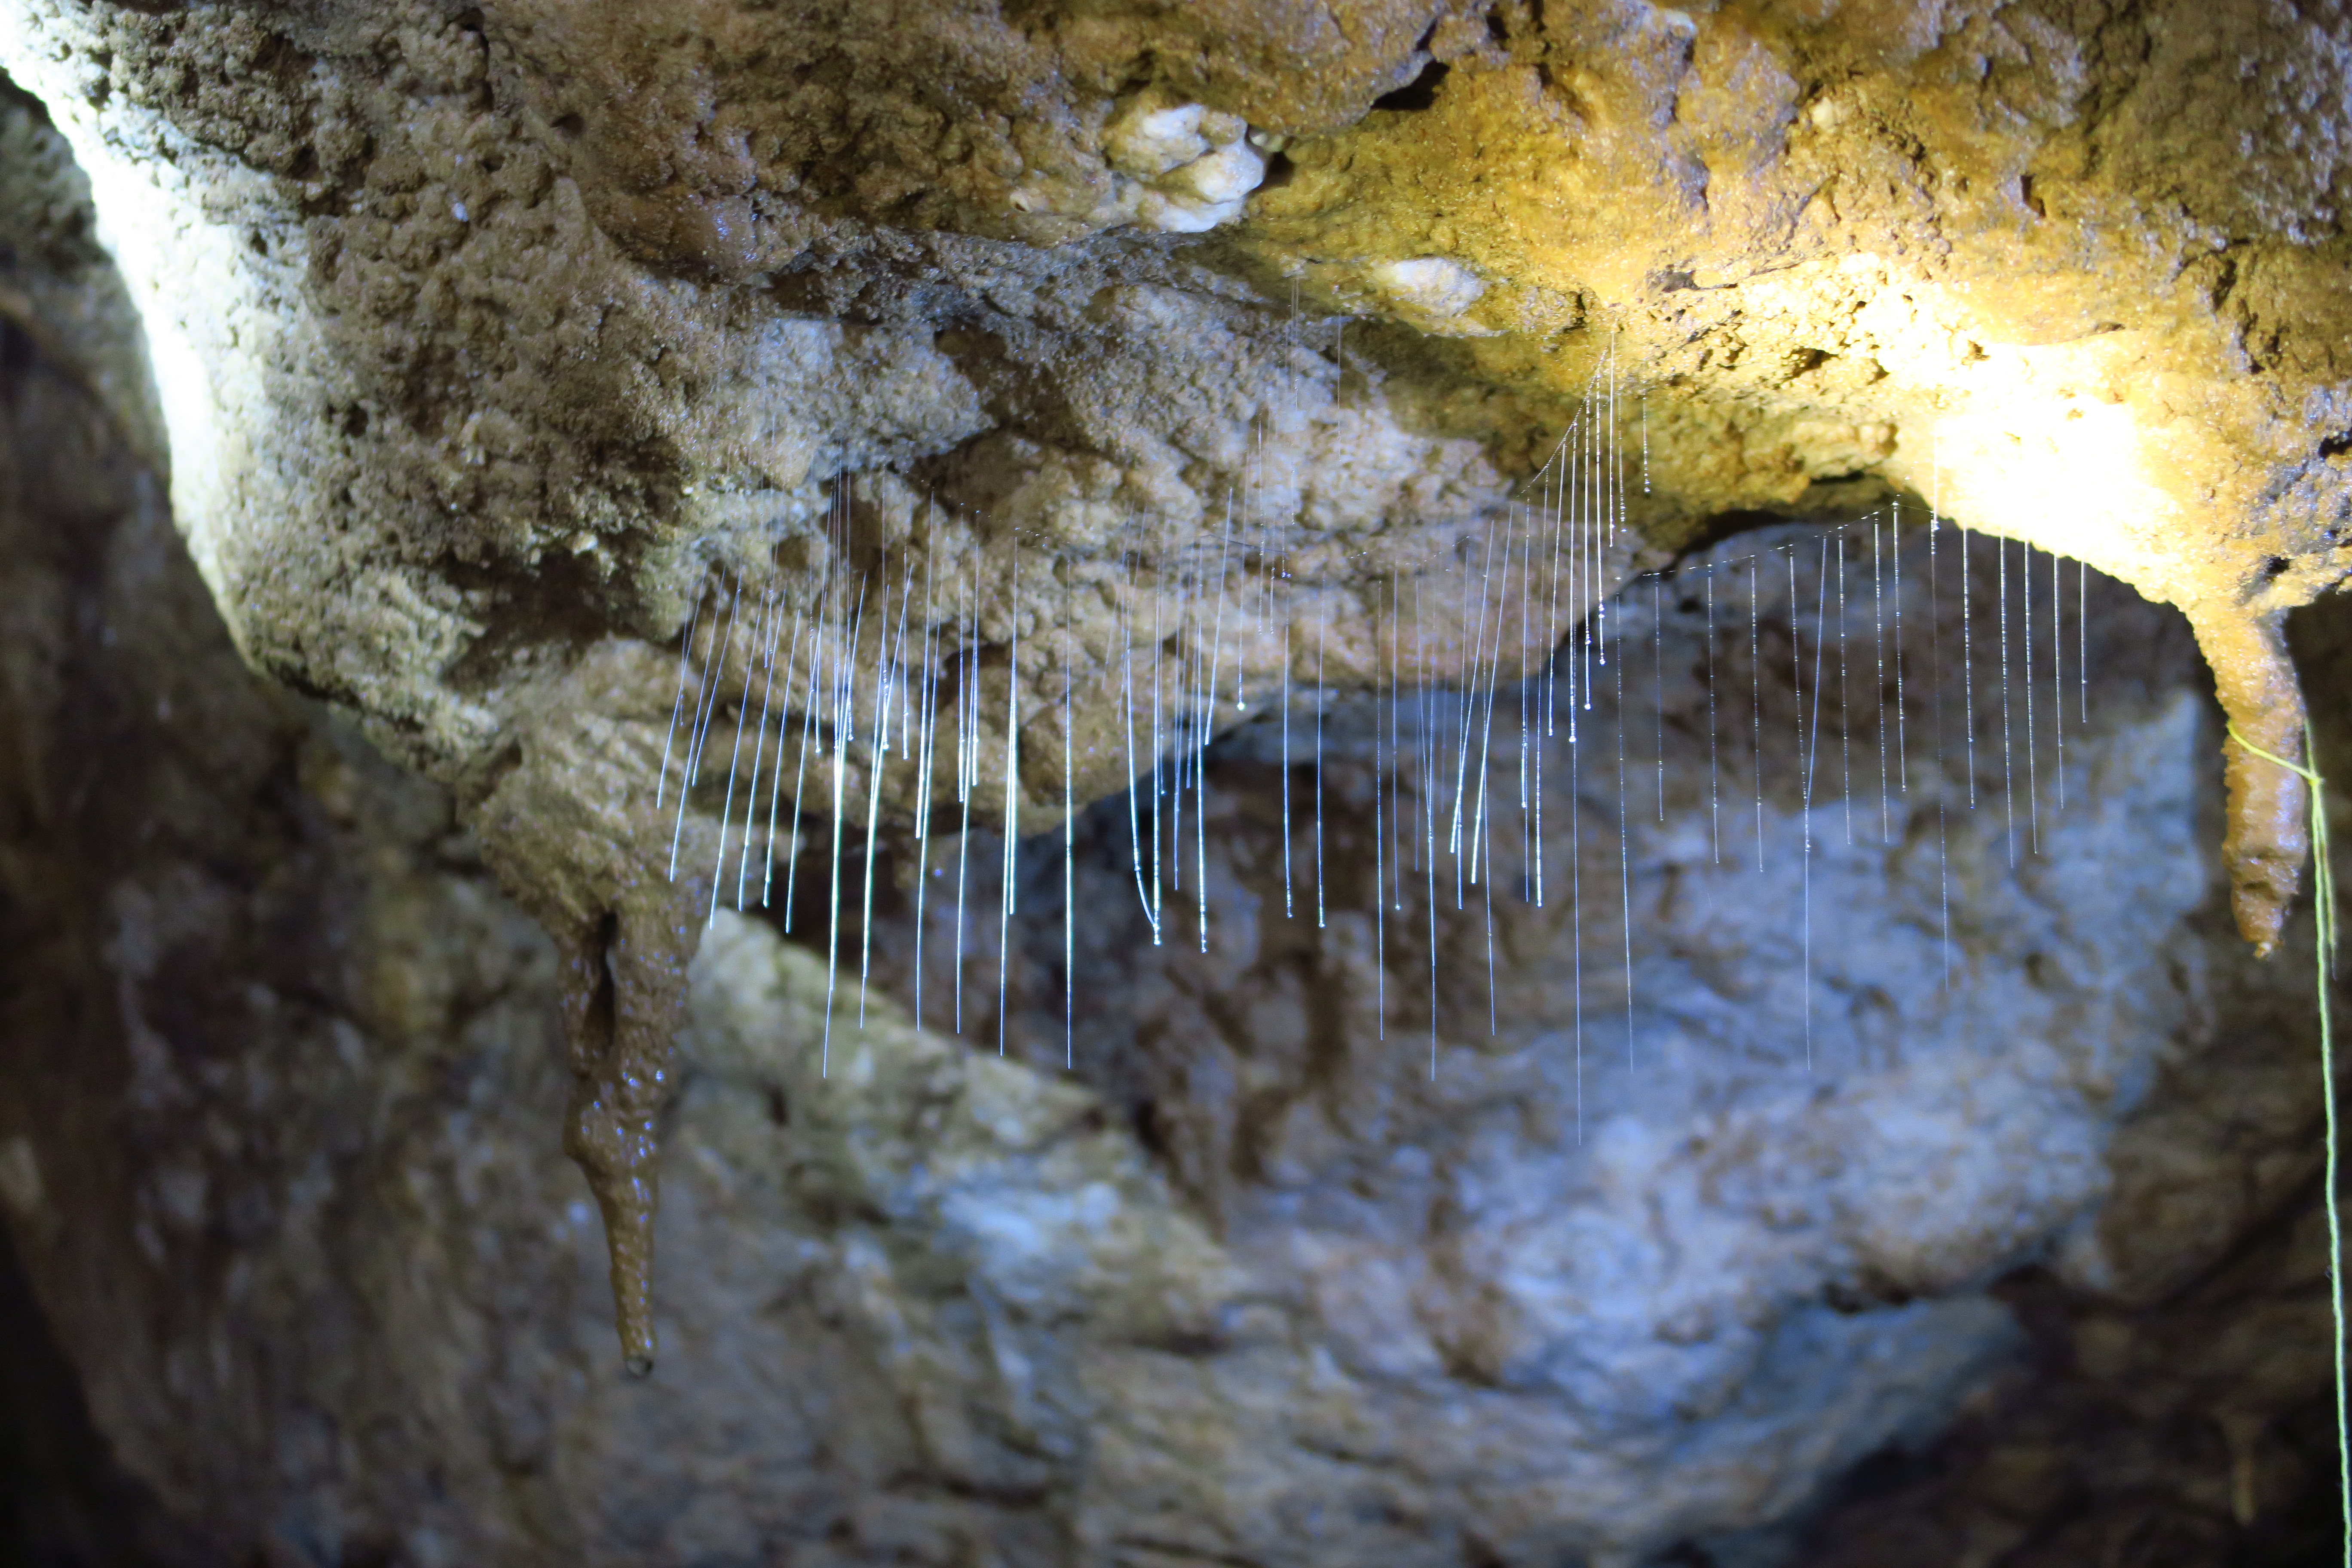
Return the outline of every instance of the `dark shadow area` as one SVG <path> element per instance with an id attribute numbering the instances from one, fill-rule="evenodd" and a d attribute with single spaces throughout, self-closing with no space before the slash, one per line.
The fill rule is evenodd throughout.
<path id="1" fill-rule="evenodd" d="M 143 1485 L 123 1471 L 91 1422 L 79 1379 L 58 1346 L 23 1272 L 13 1240 L 0 1228 L 0 1568 L 209 1568 L 219 1562 L 173 1524 Z"/>

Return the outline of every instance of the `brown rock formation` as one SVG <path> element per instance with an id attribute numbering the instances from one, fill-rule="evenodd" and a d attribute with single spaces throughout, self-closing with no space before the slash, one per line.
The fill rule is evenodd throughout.
<path id="1" fill-rule="evenodd" d="M 1302 616 L 1360 647 L 1371 603 L 1486 534 L 1576 408 L 1593 409 L 1621 471 L 1643 465 L 1612 577 L 1643 542 L 1677 549 L 1730 514 L 1837 511 L 1898 491 L 1963 524 L 2082 560 L 2190 615 L 2239 728 L 2283 752 L 2300 727 L 2275 626 L 2345 571 L 2344 23 L 2332 14 L 2172 0 L 2126 7 L 1368 4 L 996 7 L 856 4 L 809 13 L 718 1 L 598 13 L 506 0 L 457 15 L 421 0 L 148 7 L 15 0 L 0 7 L 0 60 L 73 139 L 143 329 L 171 456 L 174 515 L 247 658 L 355 715 L 385 747 L 457 791 L 508 886 L 575 952 L 576 1136 L 615 1228 L 625 1300 L 651 1201 L 642 1148 L 696 900 L 654 880 L 668 840 L 650 813 L 667 639 L 717 583 L 808 591 L 832 480 L 852 480 L 856 564 L 979 561 L 980 605 L 943 646 L 984 659 L 1022 627 L 1034 724 L 1108 622 L 1123 557 L 1167 567 L 1239 496 L 1274 595 L 1235 637 L 1262 679 Z M 2293 781 L 2233 751 L 2228 847 L 2242 931 L 2273 945 L 2305 847 Z M 1024 822 L 1055 817 L 1031 773 Z"/>

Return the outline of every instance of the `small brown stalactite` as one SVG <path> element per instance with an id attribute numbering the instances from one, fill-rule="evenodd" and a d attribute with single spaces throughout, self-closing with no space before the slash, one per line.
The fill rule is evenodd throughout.
<path id="1" fill-rule="evenodd" d="M 670 1089 L 675 1037 L 685 1007 L 688 967 L 694 947 L 693 921 L 683 901 L 657 895 L 624 895 L 615 908 L 567 941 L 563 1013 L 573 1087 L 566 1115 L 563 1147 L 585 1175 L 603 1212 L 619 1333 L 627 1369 L 635 1377 L 650 1373 L 657 1352 L 652 1314 L 653 1226 L 658 1203 L 656 1118 Z"/>
<path id="2" fill-rule="evenodd" d="M 2223 850 L 2239 931 L 2263 957 L 2276 951 L 2309 848 L 2306 786 L 2293 772 L 2253 754 L 2234 739 L 2225 739 L 2227 817 Z M 2235 605 L 2194 605 L 2188 610 L 2191 624 L 2215 679 L 2217 695 L 2231 727 L 2253 745 L 2290 760 L 2302 761 L 2305 721 L 2303 696 L 2284 636 L 2282 612 L 2255 613 Z"/>

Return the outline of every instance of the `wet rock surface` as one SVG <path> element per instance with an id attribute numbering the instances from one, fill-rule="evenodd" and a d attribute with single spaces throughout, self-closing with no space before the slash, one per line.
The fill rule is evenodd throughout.
<path id="1" fill-rule="evenodd" d="M 2182 1 L 2128 8 L 1461 4 L 1455 0 L 1155 7 L 847 5 L 817 16 L 730 0 L 587 19 L 534 1 L 140 6 L 16 0 L 0 11 L 0 63 L 46 101 L 86 164 L 153 363 L 177 521 L 247 659 L 354 715 L 375 742 L 455 790 L 513 894 L 575 952 L 642 880 L 659 832 L 607 808 L 610 783 L 651 794 L 652 718 L 630 678 L 713 584 L 746 578 L 799 594 L 834 554 L 878 584 L 884 564 L 979 558 L 982 588 L 949 647 L 988 658 L 1026 634 L 1036 695 L 1080 678 L 1108 613 L 1052 588 L 1183 558 L 1240 497 L 1249 547 L 1280 567 L 1245 658 L 1271 664 L 1283 623 L 1310 616 L 1360 630 L 1382 586 L 1444 573 L 1579 413 L 1643 489 L 1596 583 L 1737 511 L 1832 514 L 1905 490 L 1967 523 L 2078 557 L 2190 616 L 2235 724 L 2258 747 L 2292 753 L 2300 708 L 2277 621 L 2343 575 L 2342 17 Z M 2232 749 L 2230 854 L 2244 934 L 2274 942 L 2303 849 L 2299 796 L 2285 771 Z M 614 762 L 568 805 L 571 717 L 604 721 Z M 488 796 L 510 784 L 580 830 L 530 833 Z M 674 991 L 667 961 L 616 983 L 647 1008 Z M 829 482 L 856 495 L 839 549 L 822 536 Z"/>
<path id="2" fill-rule="evenodd" d="M 1 1457 L 26 1552 L 89 1562 L 840 1563 L 2280 1563 L 2328 1550 L 2323 1277 L 2306 926 L 2254 964 L 2230 929 L 2229 889 L 2300 830 L 2274 811 L 2221 859 L 2220 738 L 2191 625 L 2241 719 L 2294 706 L 2275 683 L 2274 612 L 2317 589 L 2332 457 L 2322 327 L 2183 288 L 2191 321 L 2057 335 L 2195 407 L 2228 444 L 2297 397 L 2261 461 L 2188 450 L 2179 473 L 2278 482 L 2253 525 L 2156 508 L 2131 552 L 2048 535 L 2180 601 L 2189 622 L 2095 584 L 2087 720 L 2010 758 L 2002 787 L 1989 659 L 1971 771 L 1951 685 L 1957 534 L 1905 573 L 1910 634 L 1943 661 L 1895 735 L 1855 668 L 1824 677 L 1824 534 L 1748 531 L 1612 607 L 1614 662 L 1522 795 L 1517 687 L 1498 686 L 1486 880 L 1413 858 L 1451 831 L 1464 706 L 1442 691 L 1395 711 L 1343 690 L 1264 717 L 1286 623 L 1343 650 L 1333 686 L 1379 681 L 1369 575 L 1419 576 L 1447 605 L 1608 339 L 1628 386 L 1664 318 L 1602 291 L 1556 342 L 1495 257 L 1398 223 L 1546 32 L 1408 15 L 1333 47 L 1313 103 L 1282 99 L 1297 64 L 1161 55 L 1167 80 L 1092 83 L 1160 24 L 1121 25 L 1042 53 L 962 38 L 959 113 L 1063 72 L 1077 84 L 1026 184 L 967 149 L 976 174 L 919 138 L 858 178 L 822 143 L 839 105 L 784 98 L 754 112 L 745 186 L 680 129 L 705 109 L 613 63 L 679 59 L 628 28 L 502 7 L 497 23 L 432 10 L 0 11 L 11 66 L 67 106 L 131 274 L 126 288 L 97 246 L 91 203 L 43 115 L 0 101 L 0 1200 L 27 1289 L 8 1296 Z M 1261 716 L 1211 752 L 1154 947 L 1125 800 L 1018 854 L 998 1011 L 1001 796 L 978 792 L 965 931 L 893 805 L 878 831 L 870 934 L 852 918 L 830 974 L 805 852 L 772 914 L 705 922 L 715 842 L 699 791 L 674 888 L 642 801 L 673 710 L 674 623 L 697 584 L 819 570 L 845 496 L 847 554 L 904 572 L 918 557 L 983 568 L 982 613 L 961 633 L 989 659 L 1017 627 L 1049 729 L 1062 677 L 1115 710 L 1097 612 L 1122 552 L 1190 559 L 1229 484 L 1266 544 L 1265 625 L 1234 636 Z M 1916 408 L 1880 440 L 1872 380 L 1773 357 L 1812 339 L 1820 298 L 1769 330 L 1700 322 L 1682 393 L 1656 382 L 1656 501 L 1632 521 L 1676 544 L 1706 511 L 1857 506 L 1895 483 L 1930 491 Z M 2288 303 L 2333 251 L 2312 168 L 2245 188 L 2248 294 Z M 1391 224 L 1402 253 L 1277 281 L 1331 222 Z M 1753 16 L 1706 22 L 1700 83 L 1786 39 Z M 2312 620 L 2300 654 L 2325 725 L 2339 722 L 2341 635 Z M 612 1356 L 611 1302 L 659 1326 L 664 1361 L 631 1384 Z M 1050 733 L 1025 743 L 1029 821 L 1055 819 Z M 757 54 L 766 23 L 709 8 L 721 66 Z M 2030 528 L 1955 477 L 1950 510 L 1992 527 Z M 2002 374 L 2058 373 L 1989 331 Z M 1328 345 L 1315 311 L 1376 294 Z M 1521 896 L 1542 801 L 1546 891 Z"/>
<path id="3" fill-rule="evenodd" d="M 1295 920 L 1282 918 L 1280 726 L 1241 731 L 1208 766 L 1209 952 L 1179 889 L 1158 950 L 1139 922 L 1123 802 L 1083 816 L 1071 868 L 1087 919 L 1065 926 L 1055 839 L 1024 849 L 999 1058 L 991 841 L 974 833 L 962 1041 L 950 1035 L 951 906 L 930 878 L 924 1030 L 908 1024 L 914 922 L 899 870 L 881 868 L 865 1023 L 845 944 L 828 1037 L 822 928 L 720 912 L 696 959 L 677 1097 L 665 1114 L 661 1371 L 631 1384 L 612 1358 L 603 1230 L 560 1143 L 559 952 L 497 889 L 446 797 L 380 761 L 341 724 L 245 672 L 148 479 L 88 390 L 10 337 L 6 503 L 6 1040 L 0 1196 L 35 1299 L 131 1501 L 103 1510 L 152 1522 L 76 1549 L 119 1563 L 1244 1563 L 1858 1562 L 2281 1562 L 2328 1506 L 2308 973 L 2252 962 L 2230 931 L 2214 845 L 2213 713 L 2180 620 L 2095 584 L 2089 726 L 2070 733 L 2067 808 L 2044 776 L 2041 846 L 2012 874 L 1989 757 L 1973 815 L 1948 730 L 1943 769 L 1918 731 L 1876 837 L 1877 710 L 1854 703 L 1855 828 L 1816 802 L 1812 1068 L 1803 1061 L 1799 650 L 1815 646 L 1818 531 L 1742 536 L 1720 546 L 1719 615 L 1759 547 L 1798 549 L 1800 614 L 1768 572 L 1757 612 L 1762 676 L 1719 626 L 1715 809 L 1707 807 L 1702 577 L 1620 602 L 1627 784 L 1618 784 L 1613 684 L 1581 720 L 1575 785 L 1549 752 L 1545 908 L 1496 889 L 1494 1033 L 1487 1031 L 1483 902 L 1438 897 L 1437 1075 L 1430 1077 L 1426 888 L 1371 921 L 1370 707 L 1337 700 L 1325 716 L 1327 925 L 1309 919 L 1313 770 L 1291 753 Z M 1751 692 L 1763 743 L 1764 872 L 1751 868 L 1757 776 L 1731 718 Z M 1063 942 L 1081 943 L 1072 1073 L 1060 1070 Z M 1497 825 L 1516 823 L 1516 742 L 1493 748 Z M 1943 991 L 1939 892 L 1949 885 L 1956 969 Z M 1936 618 L 1909 557 L 1911 635 Z M 1948 884 L 1923 825 L 1946 804 Z M 1572 986 L 1587 963 L 1581 1076 Z M 1630 928 L 1634 1056 L 1622 1054 Z"/>

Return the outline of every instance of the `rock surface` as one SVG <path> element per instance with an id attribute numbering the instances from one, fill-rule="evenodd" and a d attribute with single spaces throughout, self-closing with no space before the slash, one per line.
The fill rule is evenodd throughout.
<path id="1" fill-rule="evenodd" d="M 774 12 L 712 6 L 589 24 L 562 8 L 0 6 L 0 58 L 45 95 L 78 145 L 128 288 L 107 267 L 61 144 L 23 103 L 0 112 L 7 1084 L 0 1204 L 99 1426 L 188 1541 L 158 1551 L 269 1563 L 2206 1561 L 2284 1541 L 2323 1440 L 2307 975 L 2244 957 L 2221 904 L 2275 906 L 2301 827 L 2279 779 L 2239 765 L 2222 800 L 2197 760 L 2220 742 L 2183 622 L 2102 585 L 2088 721 L 2032 801 L 1970 781 L 1915 648 L 1896 789 L 1874 836 L 1880 710 L 1864 695 L 1810 816 L 1798 747 L 1819 689 L 1822 534 L 1747 533 L 1612 609 L 1627 724 L 1605 679 L 1570 783 L 1557 742 L 1538 793 L 1551 889 L 1455 909 L 1433 877 L 1374 918 L 1369 879 L 1395 877 L 1400 806 L 1460 797 L 1441 769 L 1377 791 L 1387 709 L 1319 693 L 1289 711 L 1327 742 L 1327 843 L 1284 766 L 1278 669 L 1305 688 L 1379 680 L 1381 606 L 1425 594 L 1421 666 L 1458 674 L 1486 647 L 1460 586 L 1525 520 L 1506 503 L 1580 408 L 1628 521 L 1594 587 L 1751 508 L 1851 512 L 1894 486 L 2179 603 L 2258 742 L 2297 712 L 2278 616 L 2334 580 L 2333 163 L 2229 156 L 2232 125 L 2326 142 L 2327 27 L 2208 16 L 2119 19 L 1235 9 L 1015 29 L 953 10 L 796 34 Z M 1095 728 L 1076 805 L 1117 788 L 1101 716 L 1132 565 L 1199 583 L 1204 542 L 1238 489 L 1263 599 L 1235 612 L 1259 719 L 1213 753 L 1164 946 L 1143 924 L 1123 802 L 1017 857 L 1004 1014 L 992 921 L 976 919 L 963 997 L 980 1048 L 909 1026 L 911 795 L 879 785 L 872 960 L 879 995 L 826 974 L 812 905 L 709 924 L 698 871 L 673 887 L 646 797 L 680 655 L 654 647 L 713 583 L 974 570 L 979 601 L 941 645 L 1027 686 L 1026 765 L 975 798 L 976 909 L 993 911 L 992 822 L 1058 821 L 1056 700 L 1067 678 Z M 1755 693 L 1755 758 L 1722 711 L 1702 723 L 1706 585 L 1761 629 L 1717 637 L 1722 702 Z M 1507 679 L 1494 767 L 1496 854 L 1521 870 Z M 606 1232 L 633 1353 L 664 1331 L 652 1383 L 630 1384 L 609 1353 Z M 1919 532 L 1901 601 L 1939 656 L 1955 577 L 1923 587 Z M 935 1026 L 954 989 L 946 902 L 930 906 L 924 980 Z M 341 718 L 254 680 L 243 660 L 324 699 L 443 787 L 379 761 Z M 714 766 L 681 831 L 690 868 L 724 848 Z M 671 1174 L 657 1290 L 647 1275 L 656 1121 Z M 1388 741 L 1464 732 L 1458 701 L 1416 700 Z M 1066 942 L 1082 981 L 1066 1077 L 1057 983 Z M 1654 628 L 1654 726 L 1644 735 L 1642 639 Z"/>
<path id="2" fill-rule="evenodd" d="M 1192 947 L 1186 882 L 1157 950 L 1139 923 L 1123 804 L 1081 817 L 1071 873 L 1086 910 L 1074 1074 L 1060 1071 L 1060 853 L 1050 835 L 1023 852 L 1003 1058 L 995 1055 L 993 923 L 970 920 L 964 1043 L 950 1037 L 951 906 L 928 908 L 928 1030 L 906 1023 L 914 916 L 896 872 L 877 878 L 874 998 L 840 985 L 825 1062 L 824 956 L 809 926 L 720 913 L 695 963 L 677 1098 L 666 1115 L 662 1371 L 632 1384 L 610 1356 L 603 1237 L 561 1150 L 560 952 L 496 889 L 446 796 L 393 770 L 337 721 L 248 677 L 103 400 L 24 338 L 10 338 L 5 502 L 6 1090 L 0 1098 L 0 1205 L 120 1460 L 190 1537 L 182 1560 L 327 1563 L 1496 1563 L 1920 1560 L 1972 1544 L 2074 1563 L 2157 1521 L 2217 1565 L 2307 1492 L 2325 1343 L 2314 1232 L 2307 975 L 2251 962 L 2226 929 L 2202 677 L 2179 619 L 2097 584 L 2088 727 L 2068 732 L 2068 807 L 2042 776 L 2042 850 L 2009 872 L 1986 674 L 1975 813 L 1955 745 L 1936 769 L 1918 697 L 1883 842 L 1874 819 L 1879 726 L 1853 623 L 1853 729 L 1815 806 L 1813 1064 L 1804 1064 L 1800 650 L 1817 647 L 1819 531 L 1742 535 L 1615 607 L 1629 784 L 1620 789 L 1609 684 L 1582 729 L 1576 789 L 1550 749 L 1547 907 L 1497 896 L 1495 1034 L 1487 1030 L 1483 906 L 1438 900 L 1440 1059 L 1431 1079 L 1423 927 L 1366 913 L 1375 705 L 1335 699 L 1325 716 L 1328 925 L 1281 918 L 1281 739 L 1262 721 L 1216 749 L 1209 770 L 1210 952 Z M 1944 803 L 1957 966 L 1948 993 L 1928 822 Z M 1312 768 L 1292 768 L 1295 893 L 1310 892 Z M 1707 584 L 1717 592 L 1717 722 L 1701 718 Z M 1513 698 L 1503 698 L 1493 784 L 1516 813 Z M 1763 736 L 1761 813 L 1735 717 L 1752 690 Z M 1759 680 L 1734 616 L 1760 558 Z M 1625 901 L 1633 905 L 1634 1060 L 1623 1058 Z M 1910 636 L 1934 621 L 1917 554 L 1906 556 Z M 1571 974 L 1590 965 L 1580 1077 Z M 1622 893 L 1612 824 L 1634 804 Z M 1777 574 L 1797 549 L 1800 614 Z"/>
<path id="3" fill-rule="evenodd" d="M 454 790 L 503 881 L 565 951 L 576 1082 L 567 1135 L 607 1215 L 625 1353 L 647 1361 L 651 1142 L 693 930 L 651 874 L 666 846 L 655 761 L 667 638 L 719 584 L 805 600 L 837 575 L 872 599 L 915 564 L 975 580 L 938 658 L 993 663 L 1025 639 L 1027 709 L 980 720 L 993 745 L 1034 751 L 1055 689 L 1085 680 L 1139 556 L 1156 598 L 1224 516 L 1269 591 L 1234 620 L 1235 658 L 1258 675 L 1305 673 L 1281 628 L 1311 620 L 1360 644 L 1378 606 L 1489 546 L 1559 434 L 1577 421 L 1615 479 L 1621 531 L 1562 612 L 1570 623 L 1654 544 L 1678 546 L 1728 512 L 1836 510 L 1906 489 L 1965 523 L 2081 558 L 2189 614 L 2234 726 L 2253 749 L 2298 755 L 2303 712 L 2279 618 L 2341 578 L 2346 497 L 2340 157 L 2347 33 L 2340 17 L 2169 3 L 2134 9 L 1463 5 L 1462 0 L 1040 9 L 862 4 L 811 16 L 728 0 L 591 17 L 534 1 L 137 6 L 15 0 L 0 7 L 0 63 L 47 101 L 84 163 L 155 373 L 152 411 L 109 360 L 108 385 L 169 439 L 173 513 L 247 658 L 355 715 L 376 742 Z M 2297 781 L 2232 742 L 2225 849 L 2246 938 L 2274 946 L 2307 848 Z M 1037 826 L 1056 811 L 1016 767 L 991 809 Z"/>
<path id="4" fill-rule="evenodd" d="M 1580 408 L 1643 487 L 1626 521 L 1670 546 L 1716 515 L 1759 508 L 1819 513 L 1905 489 L 1965 522 L 2085 560 L 2190 615 L 2240 730 L 2273 752 L 2294 749 L 2299 705 L 2276 619 L 2340 578 L 2345 486 L 2341 194 L 2346 26 L 2335 14 L 2168 3 L 2131 8 L 1464 4 L 1457 0 L 1152 7 L 849 5 L 815 16 L 729 0 L 590 18 L 533 1 L 138 6 L 14 0 L 0 11 L 0 62 L 47 101 L 86 163 L 154 360 L 178 521 L 248 658 L 357 714 L 378 742 L 454 787 L 493 840 L 533 810 L 485 799 L 505 784 L 540 802 L 572 786 L 566 716 L 591 711 L 614 731 L 609 773 L 646 794 L 656 701 L 614 673 L 731 573 L 805 593 L 827 479 L 855 478 L 856 563 L 983 556 L 982 602 L 948 643 L 986 656 L 1027 628 L 1034 691 L 1051 693 L 1104 616 L 1017 573 L 1017 541 L 1097 585 L 1131 552 L 1164 566 L 1241 494 L 1249 544 L 1282 570 L 1246 658 L 1279 658 L 1270 630 L 1307 610 L 1344 626 L 1496 517 Z M 572 830 L 509 846 L 500 875 L 570 948 L 585 948 L 661 836 L 593 798 Z M 2272 942 L 2305 847 L 2292 777 L 2235 749 L 2230 849 L 2246 934 Z"/>

